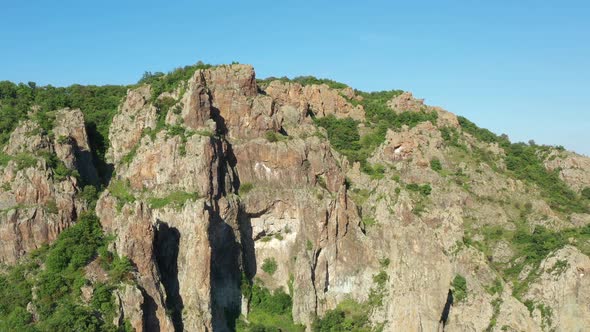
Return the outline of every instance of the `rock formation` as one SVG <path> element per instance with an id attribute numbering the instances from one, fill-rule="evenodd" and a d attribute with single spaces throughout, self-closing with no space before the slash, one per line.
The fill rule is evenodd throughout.
<path id="1" fill-rule="evenodd" d="M 367 326 L 384 331 L 582 331 L 590 325 L 589 267 L 587 227 L 590 223 L 589 213 L 570 214 L 550 207 L 541 189 L 506 172 L 505 152 L 498 144 L 482 141 L 462 129 L 455 115 L 402 92 L 386 103 L 393 114 L 435 112 L 436 120 L 386 129 L 384 141 L 371 151 L 366 161 L 356 162 L 332 146 L 325 129 L 316 125 L 314 118 L 352 119 L 373 130 L 366 121 L 361 95 L 351 89 L 334 89 L 325 84 L 307 85 L 276 80 L 259 87 L 252 66 L 232 65 L 197 70 L 173 90 L 155 96 L 149 83 L 130 88 L 110 126 L 107 161 L 114 166 L 114 175 L 95 207 L 105 233 L 115 235 L 110 248 L 133 262 L 137 284 L 121 286 L 114 294 L 117 311 L 114 321 L 119 326 L 126 320 L 138 331 L 233 331 L 237 320 L 248 320 L 250 300 L 241 287 L 246 280 L 273 290 L 281 288 L 292 297 L 292 319 L 311 332 L 315 317 L 322 317 L 347 301 L 370 307 Z M 22 122 L 3 151 L 14 158 L 0 168 L 0 261 L 11 264 L 30 251 L 54 240 L 58 233 L 76 221 L 76 216 L 88 207 L 77 196 L 82 187 L 74 175 L 59 179 L 38 152 L 54 153 L 67 169 L 76 170 L 87 183 L 98 183 L 81 111 L 65 109 L 58 112 L 52 139 L 34 121 Z M 543 161 L 549 170 L 559 169 L 561 178 L 578 193 L 590 184 L 589 158 L 556 150 Z M 514 234 L 527 231 L 534 235 L 536 227 L 553 232 L 571 229 L 567 245 L 551 249 L 535 262 L 520 254 L 528 244 L 513 244 Z M 18 156 L 28 153 L 34 162 L 23 165 Z M 263 265 L 269 261 L 275 262 L 271 273 Z M 518 264 L 525 266 L 514 275 Z"/>

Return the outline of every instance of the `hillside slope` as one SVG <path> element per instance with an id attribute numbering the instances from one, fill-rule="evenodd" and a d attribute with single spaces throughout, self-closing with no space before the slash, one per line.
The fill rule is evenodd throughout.
<path id="1" fill-rule="evenodd" d="M 0 329 L 6 330 L 279 331 L 585 331 L 590 322 L 590 159 L 557 147 L 515 144 L 441 108 L 428 106 L 403 90 L 364 93 L 333 81 L 311 78 L 256 80 L 253 67 L 241 64 L 214 66 L 198 64 L 166 74 L 148 74 L 135 86 L 50 88 L 0 82 L 0 145 L 0 222 L 1 246 Z"/>

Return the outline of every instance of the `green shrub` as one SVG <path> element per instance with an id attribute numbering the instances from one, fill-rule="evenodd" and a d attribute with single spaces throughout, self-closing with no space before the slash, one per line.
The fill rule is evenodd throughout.
<path id="1" fill-rule="evenodd" d="M 326 129 L 330 142 L 335 149 L 339 151 L 358 150 L 360 149 L 360 138 L 358 130 L 358 122 L 350 118 L 337 119 L 333 114 L 322 118 L 315 118 L 314 120 L 317 125 Z"/>
<path id="2" fill-rule="evenodd" d="M 419 185 L 414 183 L 412 183 L 405 186 L 408 190 L 420 193 L 423 196 L 427 196 L 431 194 L 432 190 L 430 184 Z"/>
<path id="3" fill-rule="evenodd" d="M 351 299 L 347 299 L 338 304 L 339 305 L 335 309 L 327 311 L 322 318 L 316 317 L 312 324 L 312 331 L 317 332 L 351 331 L 358 332 L 365 332 L 378 331 L 378 329 L 372 327 L 369 319 L 370 307 L 365 304 L 357 302 Z"/>
<path id="4" fill-rule="evenodd" d="M 238 191 L 240 196 L 246 195 L 248 193 L 254 188 L 254 185 L 251 183 L 247 182 L 245 183 L 241 183 L 239 187 L 239 191 Z"/>
<path id="5" fill-rule="evenodd" d="M 57 143 L 60 144 L 65 144 L 69 143 L 70 139 L 70 137 L 68 136 L 60 135 L 57 139 Z"/>
<path id="6" fill-rule="evenodd" d="M 435 158 L 430 161 L 430 165 L 431 169 L 438 172 L 442 171 L 442 165 L 439 159 L 438 159 Z"/>
<path id="7" fill-rule="evenodd" d="M 275 142 L 282 141 L 287 137 L 279 133 L 272 131 L 267 131 L 265 134 L 265 138 L 266 138 L 268 142 L 274 143 Z"/>
<path id="8" fill-rule="evenodd" d="M 590 187 L 585 187 L 581 192 L 582 197 L 584 197 L 586 199 L 590 200 Z"/>
<path id="9" fill-rule="evenodd" d="M 305 327 L 294 323 L 291 313 L 292 309 L 292 300 L 290 295 L 285 293 L 283 289 L 278 289 L 272 292 L 266 288 L 258 281 L 252 285 L 244 278 L 242 280 L 242 294 L 250 299 L 250 311 L 248 317 L 249 324 L 242 321 L 238 322 L 238 326 L 242 327 L 244 331 L 276 331 L 299 332 L 305 331 Z"/>
<path id="10" fill-rule="evenodd" d="M 379 164 L 371 165 L 367 163 L 363 165 L 362 170 L 367 174 L 373 179 L 377 179 L 376 180 L 384 178 L 385 171 L 385 167 L 383 165 Z"/>
<path id="11" fill-rule="evenodd" d="M 262 270 L 270 275 L 273 275 L 276 271 L 278 267 L 277 264 L 276 260 L 273 258 L 266 258 L 263 262 L 262 267 L 261 265 Z"/>
<path id="12" fill-rule="evenodd" d="M 115 255 L 110 266 L 109 277 L 114 282 L 119 282 L 132 279 L 131 273 L 134 269 L 132 264 L 130 260 L 126 257 L 120 257 L 117 255 Z"/>
<path id="13" fill-rule="evenodd" d="M 453 290 L 453 298 L 455 303 L 459 303 L 463 301 L 467 298 L 467 283 L 466 279 L 462 276 L 458 274 L 454 278 L 451 285 Z"/>
<path id="14" fill-rule="evenodd" d="M 94 210 L 94 208 L 98 199 L 98 193 L 97 188 L 91 185 L 87 185 L 82 188 L 84 189 L 79 193 L 79 196 L 89 204 L 89 206 L 90 210 Z"/>
<path id="15" fill-rule="evenodd" d="M 361 223 L 366 227 L 364 228 L 368 228 L 377 224 L 377 223 L 376 219 L 369 217 L 365 217 L 367 218 L 362 218 Z"/>

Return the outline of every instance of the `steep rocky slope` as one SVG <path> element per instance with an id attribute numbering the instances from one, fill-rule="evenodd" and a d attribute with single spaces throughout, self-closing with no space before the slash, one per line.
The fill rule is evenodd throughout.
<path id="1" fill-rule="evenodd" d="M 556 148 L 514 144 L 442 109 L 426 105 L 405 91 L 363 93 L 328 80 L 280 79 L 257 81 L 252 67 L 246 65 L 198 66 L 181 69 L 166 76 L 149 76 L 128 90 L 109 125 L 105 163 L 113 168 L 112 177 L 99 172 L 80 110 L 58 110 L 51 136 L 43 132 L 32 119 L 21 121 L 4 148 L 6 162 L 1 164 L 0 219 L 3 243 L 0 260 L 15 265 L 25 254 L 52 241 L 95 203 L 82 198 L 82 183 L 98 187 L 102 178 L 106 188 L 96 203 L 95 212 L 105 233 L 112 236 L 108 249 L 130 260 L 134 270 L 114 287 L 115 325 L 140 331 L 276 331 L 585 331 L 589 325 L 590 216 L 589 209 L 590 159 Z M 55 155 L 51 165 L 40 156 L 44 150 Z M 85 275 L 88 280 L 96 279 L 96 271 Z M 36 317 L 24 323 L 34 326 Z"/>

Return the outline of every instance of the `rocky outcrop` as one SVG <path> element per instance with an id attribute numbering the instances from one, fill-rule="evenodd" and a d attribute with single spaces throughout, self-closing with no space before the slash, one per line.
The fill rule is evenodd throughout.
<path id="1" fill-rule="evenodd" d="M 29 120 L 22 122 L 11 135 L 10 141 L 3 150 L 11 159 L 5 167 L 0 166 L 0 237 L 2 244 L 0 248 L 0 262 L 13 264 L 23 255 L 54 240 L 60 232 L 76 221 L 78 214 L 86 208 L 86 203 L 77 198 L 77 193 L 81 190 L 79 180 L 73 176 L 58 177 L 55 170 L 48 165 L 47 157 L 55 153 L 58 160 L 64 163 L 67 167 L 88 176 L 89 181 L 96 180 L 96 172 L 90 158 L 87 137 L 82 116 L 79 110 L 66 110 L 57 111 L 55 133 L 68 135 L 69 139 L 51 141 L 48 136 L 36 123 Z"/>
<path id="2" fill-rule="evenodd" d="M 345 89 L 341 91 L 329 88 L 326 84 L 302 86 L 298 83 L 282 82 L 277 80 L 271 82 L 263 91 L 270 96 L 281 106 L 289 105 L 298 110 L 300 115 L 304 117 L 310 112 L 320 117 L 332 115 L 338 118 L 350 117 L 356 120 L 364 120 L 364 111 L 362 106 L 353 106 L 344 96 L 351 96 L 350 89 Z"/>
<path id="3" fill-rule="evenodd" d="M 566 246 L 546 258 L 540 265 L 539 277 L 531 286 L 524 299 L 532 302 L 532 316 L 536 322 L 547 330 L 566 331 L 582 331 L 590 325 L 590 309 L 587 304 L 590 300 L 590 258 L 582 253 L 576 247 Z"/>
<path id="4" fill-rule="evenodd" d="M 60 160 L 64 162 L 67 168 L 78 171 L 82 179 L 88 183 L 94 185 L 98 184 L 98 175 L 94 163 L 85 126 L 83 113 L 78 109 L 73 110 L 67 109 L 57 111 L 53 132 L 55 139 L 54 145 L 57 156 Z"/>
<path id="5" fill-rule="evenodd" d="M 412 93 L 408 92 L 404 92 L 392 98 L 387 104 L 395 113 L 408 112 L 429 112 L 433 111 L 437 113 L 438 117 L 438 122 L 440 126 L 446 126 L 455 128 L 459 128 L 459 124 L 457 116 L 439 107 L 435 107 L 429 106 L 424 103 L 424 99 L 417 99 L 413 97 Z"/>
<path id="6" fill-rule="evenodd" d="M 554 150 L 547 155 L 544 159 L 545 167 L 552 171 L 557 171 L 561 179 L 562 179 L 575 190 L 579 192 L 585 188 L 590 188 L 590 175 L 588 171 L 590 168 L 590 158 L 567 151 Z"/>

